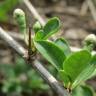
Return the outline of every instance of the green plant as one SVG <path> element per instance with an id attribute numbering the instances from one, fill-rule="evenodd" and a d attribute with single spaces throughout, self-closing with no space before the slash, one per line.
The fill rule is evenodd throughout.
<path id="1" fill-rule="evenodd" d="M 45 25 L 46 26 L 40 26 L 42 25 L 38 22 L 36 22 L 33 26 L 34 31 L 35 33 L 31 41 L 32 43 L 32 47 L 30 48 L 33 49 L 33 47 L 38 50 L 46 60 L 50 62 L 57 70 L 58 71 L 59 79 L 62 80 L 64 87 L 68 89 L 68 90 L 72 90 L 76 88 L 80 83 L 85 81 L 91 77 L 96 68 L 96 54 L 94 55 L 93 56 L 91 52 L 96 44 L 96 36 L 92 34 L 85 38 L 84 42 L 84 46 L 83 47 L 80 51 L 76 52 L 72 52 L 67 42 L 64 38 L 59 38 L 53 41 L 50 41 L 49 38 L 51 36 L 57 32 L 60 28 L 60 20 L 56 17 L 52 17 L 54 18 L 49 19 Z M 15 15 L 20 12 L 16 9 L 15 11 L 16 13 Z M 32 49 L 33 52 L 34 54 L 34 52 Z"/>
<path id="2" fill-rule="evenodd" d="M 92 55 L 91 52 L 93 48 L 96 43 L 95 44 L 96 40 L 96 37 L 93 35 L 95 39 L 91 42 L 90 42 L 85 39 L 85 44 L 81 51 L 75 52 L 71 52 L 68 44 L 63 38 L 60 38 L 55 41 L 53 41 L 45 40 L 45 38 L 44 36 L 41 40 L 40 36 L 43 36 L 41 35 L 38 37 L 40 38 L 36 38 L 37 33 L 38 34 L 41 34 L 42 33 L 38 33 L 39 31 L 35 34 L 34 40 L 33 38 L 34 44 L 36 48 L 49 62 L 55 66 L 58 71 L 61 81 L 62 80 L 65 87 L 70 90 L 74 89 L 79 83 L 80 85 L 80 82 L 84 81 L 88 79 L 89 79 L 89 78 L 96 68 L 96 55 Z M 54 21 L 53 26 L 49 23 L 53 20 L 57 21 L 59 20 L 57 18 L 53 18 L 51 19 L 50 19 L 44 27 L 45 29 L 45 26 L 54 28 L 52 30 L 56 29 L 57 27 L 58 29 L 59 23 L 56 27 L 52 27 L 56 24 L 55 23 Z M 49 35 L 51 31 L 51 30 L 48 33 Z M 92 36 L 91 34 L 90 36 Z M 57 33 L 57 30 L 56 31 Z"/>

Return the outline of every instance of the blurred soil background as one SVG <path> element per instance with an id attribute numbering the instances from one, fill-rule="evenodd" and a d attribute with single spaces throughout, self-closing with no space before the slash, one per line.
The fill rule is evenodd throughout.
<path id="1" fill-rule="evenodd" d="M 47 19 L 55 16 L 59 17 L 61 21 L 61 28 L 60 32 L 58 32 L 54 38 L 62 37 L 66 38 L 69 42 L 70 45 L 76 47 L 82 47 L 82 41 L 88 34 L 92 33 L 96 34 L 96 0 L 88 0 L 90 2 L 91 1 L 90 5 L 86 0 L 30 0 L 31 2 L 34 6 L 38 12 L 45 21 L 47 21 Z M 18 27 L 15 22 L 13 18 L 13 12 L 15 8 L 21 8 L 26 12 L 27 20 L 27 28 L 29 24 L 31 24 L 33 25 L 36 20 L 35 19 L 30 12 L 29 12 L 27 7 L 21 2 L 22 3 L 18 3 L 9 10 L 5 16 L 5 17 L 7 16 L 8 18 L 6 20 L 0 19 L 0 26 L 1 26 L 18 41 L 24 46 L 26 47 L 23 42 L 22 39 L 18 39 L 19 37 L 15 34 L 19 33 L 19 31 Z M 5 63 L 11 63 L 15 62 L 15 59 L 17 55 L 13 50 L 8 47 L 8 43 L 7 45 L 4 41 L 0 40 L 0 63 L 4 64 Z M 90 84 L 91 84 L 96 91 L 96 78 L 94 78 L 86 82 Z M 0 0 L 0 4 L 5 1 L 6 0 Z M 0 76 L 1 80 L 2 78 L 2 76 Z M 44 95 L 39 95 L 42 96 L 46 96 Z M 46 61 L 42 61 L 45 62 L 46 64 Z M 2 15 L 1 12 L 0 15 Z M 95 11 L 94 9 L 95 7 Z M 2 96 L 1 94 L 0 96 Z"/>

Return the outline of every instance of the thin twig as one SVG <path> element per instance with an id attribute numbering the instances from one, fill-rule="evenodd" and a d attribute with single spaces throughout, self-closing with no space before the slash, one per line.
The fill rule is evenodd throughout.
<path id="1" fill-rule="evenodd" d="M 17 53 L 19 53 L 19 55 L 23 56 L 25 54 L 25 50 L 22 46 L 21 48 L 21 45 L 16 42 L 15 42 L 13 38 L 6 33 L 8 32 L 5 32 L 0 26 L 0 37 L 4 40 L 13 48 L 14 48 Z"/>
<path id="2" fill-rule="evenodd" d="M 32 41 L 31 36 L 31 27 L 29 25 L 29 48 L 30 50 L 32 45 L 30 44 L 32 44 L 31 39 Z"/>
<path id="3" fill-rule="evenodd" d="M 86 0 L 90 10 L 93 18 L 96 23 L 96 9 L 92 1 L 93 0 Z"/>
<path id="4" fill-rule="evenodd" d="M 21 34 L 16 32 L 10 31 L 6 31 L 10 36 L 18 40 L 20 40 L 24 41 L 24 36 Z"/>
<path id="5" fill-rule="evenodd" d="M 29 40 L 28 44 L 29 42 L 28 46 L 29 44 L 28 48 L 28 52 L 29 56 L 32 50 L 31 47 L 32 47 L 31 43 L 32 45 L 31 39 L 32 41 L 31 36 L 31 27 L 29 25 Z"/>
<path id="6" fill-rule="evenodd" d="M 41 76 L 50 86 L 59 96 L 70 96 L 70 94 L 61 86 L 60 85 L 58 81 L 43 67 L 38 61 L 34 61 L 34 65 L 32 60 L 30 63 L 33 67 Z M 0 27 L 0 38 L 1 38 L 9 44 L 9 46 L 11 46 L 17 53 L 23 57 L 26 53 L 26 50 L 19 44 L 9 35 Z"/>
<path id="7" fill-rule="evenodd" d="M 23 0 L 24 3 L 27 7 L 31 13 L 34 17 L 35 18 L 41 23 L 41 25 L 45 26 L 43 25 L 45 25 L 45 21 L 43 19 L 39 14 L 32 4 L 29 0 Z"/>
<path id="8" fill-rule="evenodd" d="M 81 7 L 80 14 L 82 16 L 83 16 L 87 13 L 88 9 L 88 7 L 87 0 L 85 0 L 82 5 Z"/>

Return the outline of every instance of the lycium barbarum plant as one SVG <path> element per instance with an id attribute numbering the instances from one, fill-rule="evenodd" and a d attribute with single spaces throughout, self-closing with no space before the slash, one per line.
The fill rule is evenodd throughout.
<path id="1" fill-rule="evenodd" d="M 92 34 L 85 38 L 84 42 L 84 46 L 81 50 L 77 52 L 73 52 L 71 51 L 69 46 L 67 42 L 64 38 L 59 38 L 54 41 L 50 41 L 49 38 L 51 36 L 57 32 L 60 28 L 60 20 L 56 17 L 52 17 L 54 18 L 49 19 L 45 25 L 43 26 L 37 21 L 33 26 L 33 27 L 35 34 L 33 38 L 32 39 L 33 44 L 34 42 L 34 47 L 41 53 L 44 58 L 48 61 L 57 69 L 59 77 L 62 81 L 64 85 L 64 87 L 70 90 L 72 90 L 78 85 L 82 82 L 90 78 L 93 72 L 95 71 L 96 67 L 96 55 L 92 55 L 91 53 L 94 47 L 95 45 L 96 47 L 96 36 Z M 21 9 L 18 10 L 16 9 L 18 11 L 15 15 L 20 14 L 18 15 L 21 16 L 22 12 L 19 12 Z M 21 17 L 20 17 L 19 18 L 15 20 L 17 20 L 19 24 L 19 26 L 21 26 L 19 20 L 20 19 L 21 21 Z"/>

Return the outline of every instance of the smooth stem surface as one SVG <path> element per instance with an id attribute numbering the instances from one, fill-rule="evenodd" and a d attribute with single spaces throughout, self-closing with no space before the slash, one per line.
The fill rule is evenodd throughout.
<path id="1" fill-rule="evenodd" d="M 45 25 L 45 21 L 43 19 L 39 14 L 32 4 L 29 0 L 23 0 L 23 2 L 27 7 L 34 17 L 35 18 L 40 22 L 43 27 Z"/>

